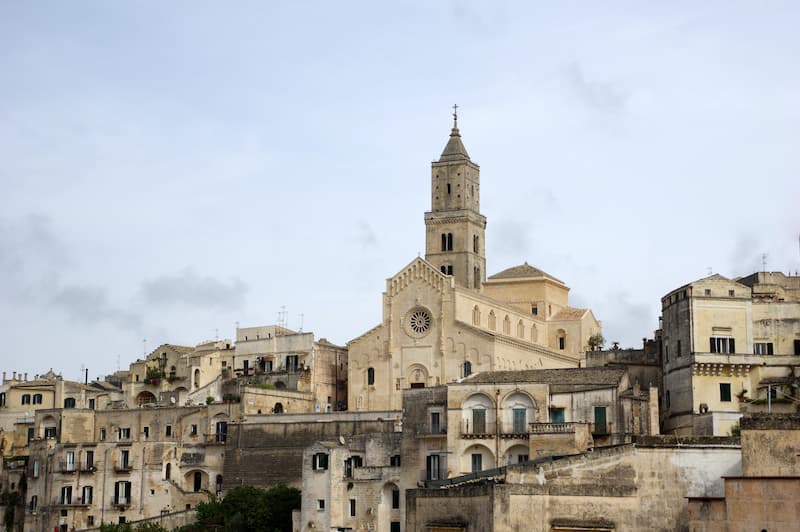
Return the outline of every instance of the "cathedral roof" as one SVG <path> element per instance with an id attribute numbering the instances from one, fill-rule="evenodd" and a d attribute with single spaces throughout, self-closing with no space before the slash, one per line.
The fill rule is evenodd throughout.
<path id="1" fill-rule="evenodd" d="M 518 279 L 525 278 L 546 277 L 562 283 L 564 282 L 556 278 L 539 269 L 531 266 L 526 262 L 524 264 L 512 267 L 502 271 L 489 277 L 490 280 Z"/>
<path id="2" fill-rule="evenodd" d="M 564 307 L 557 312 L 554 316 L 550 319 L 554 321 L 579 319 L 583 317 L 586 312 L 588 312 L 588 309 L 577 308 L 571 307 Z"/>
<path id="3" fill-rule="evenodd" d="M 458 127 L 454 125 L 451 131 L 450 137 L 438 162 L 444 162 L 462 160 L 470 160 L 469 156 L 461 139 L 461 136 Z"/>

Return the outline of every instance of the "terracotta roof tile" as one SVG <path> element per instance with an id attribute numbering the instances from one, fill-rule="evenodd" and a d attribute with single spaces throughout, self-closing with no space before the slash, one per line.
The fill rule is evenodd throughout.
<path id="1" fill-rule="evenodd" d="M 502 271 L 489 277 L 490 280 L 526 278 L 546 277 L 557 281 L 563 283 L 563 282 L 541 270 L 532 266 L 531 267 L 526 261 L 524 264 L 512 267 Z"/>

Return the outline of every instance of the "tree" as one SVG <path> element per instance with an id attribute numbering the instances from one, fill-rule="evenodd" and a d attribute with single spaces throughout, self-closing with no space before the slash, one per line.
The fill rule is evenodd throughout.
<path id="1" fill-rule="evenodd" d="M 300 508 L 301 495 L 299 490 L 280 485 L 267 490 L 249 486 L 240 486 L 233 489 L 221 500 L 213 500 L 198 505 L 197 523 L 182 528 L 182 532 L 219 529 L 232 532 L 292 532 L 292 511 Z"/>
<path id="2" fill-rule="evenodd" d="M 602 334 L 598 333 L 593 335 L 588 339 L 588 343 L 591 350 L 596 350 L 602 348 L 604 343 L 605 343 L 605 339 Z"/>

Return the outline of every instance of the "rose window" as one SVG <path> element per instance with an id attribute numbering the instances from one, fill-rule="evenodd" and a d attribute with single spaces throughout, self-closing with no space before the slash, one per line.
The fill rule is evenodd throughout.
<path id="1" fill-rule="evenodd" d="M 421 309 L 417 309 L 412 312 L 409 317 L 409 326 L 412 331 L 417 334 L 424 334 L 429 331 L 432 321 L 431 315 L 425 310 Z"/>

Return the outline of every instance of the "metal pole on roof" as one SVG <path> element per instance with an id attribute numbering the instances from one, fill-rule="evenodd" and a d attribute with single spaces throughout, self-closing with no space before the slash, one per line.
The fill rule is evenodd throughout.
<path id="1" fill-rule="evenodd" d="M 768 413 L 771 413 L 771 384 L 768 384 Z"/>

